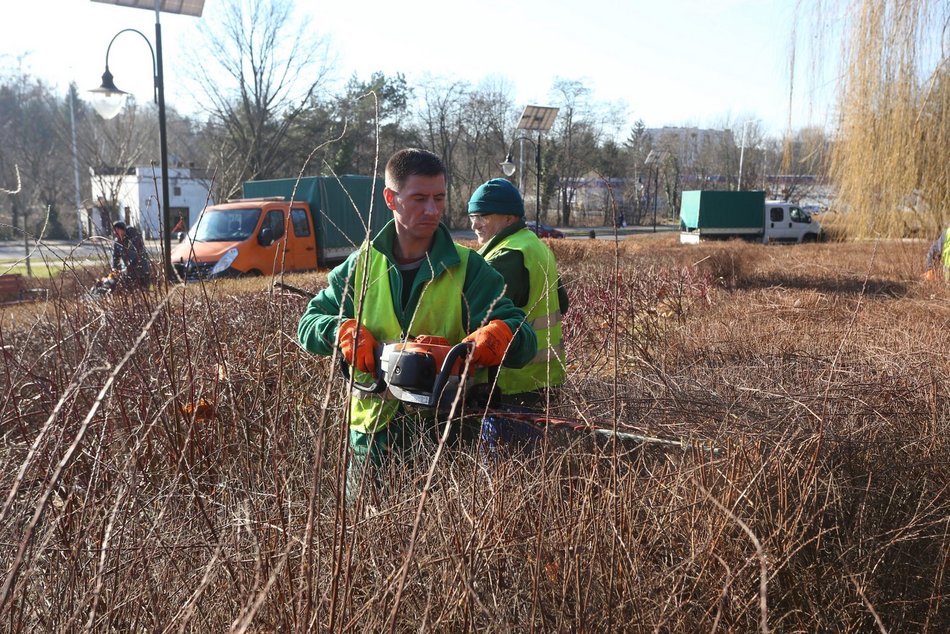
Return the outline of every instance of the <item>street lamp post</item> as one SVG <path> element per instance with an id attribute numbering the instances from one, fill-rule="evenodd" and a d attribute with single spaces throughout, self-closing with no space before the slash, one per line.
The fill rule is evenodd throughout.
<path id="1" fill-rule="evenodd" d="M 645 165 L 654 168 L 654 182 L 653 195 L 654 199 L 653 212 L 653 232 L 657 231 L 657 216 L 658 194 L 658 176 L 659 168 L 666 155 L 666 151 L 651 150 L 648 154 L 645 160 Z"/>
<path id="2" fill-rule="evenodd" d="M 164 0 L 91 0 L 98 3 L 117 5 L 154 11 L 155 15 L 155 48 L 153 49 L 147 37 L 136 29 L 125 29 L 117 33 L 110 42 L 106 52 L 106 63 L 101 86 L 94 90 L 93 106 L 104 119 L 110 119 L 116 116 L 124 104 L 127 93 L 116 88 L 108 65 L 109 50 L 118 35 L 127 31 L 138 33 L 147 43 L 152 54 L 155 100 L 158 106 L 162 192 L 161 211 L 163 262 L 167 281 L 174 279 L 174 271 L 171 265 L 170 218 L 166 123 L 160 14 L 164 12 L 200 17 L 202 13 L 205 0 L 179 0 L 175 3 Z"/>
<path id="3" fill-rule="evenodd" d="M 655 168 L 654 196 L 653 221 L 653 232 L 655 233 L 657 229 L 657 216 L 658 194 L 658 173 L 659 167 L 658 164 Z"/>
<path id="4" fill-rule="evenodd" d="M 69 88 L 69 110 L 71 137 L 72 160 L 73 164 L 76 208 L 78 235 L 79 242 L 83 242 L 83 212 L 81 194 L 80 176 L 77 147 L 76 138 L 76 128 L 73 102 L 76 98 L 76 88 L 75 84 L 71 84 Z"/>
<path id="5" fill-rule="evenodd" d="M 527 141 L 535 147 L 536 153 L 535 161 L 536 165 L 537 184 L 536 195 L 536 232 L 540 235 L 541 178 L 541 135 L 539 131 L 537 143 L 525 135 L 515 139 L 515 141 Z M 500 165 L 504 174 L 509 177 L 513 175 L 516 167 L 512 160 L 511 151 L 506 154 L 506 159 Z"/>
<path id="6" fill-rule="evenodd" d="M 164 270 L 168 280 L 173 279 L 174 273 L 171 266 L 170 255 L 171 248 L 170 237 L 169 187 L 168 172 L 167 144 L 162 55 L 160 23 L 156 22 L 156 45 L 153 50 L 151 43 L 143 33 L 135 29 L 123 29 L 114 35 L 107 48 L 105 60 L 105 71 L 102 76 L 102 84 L 97 88 L 90 91 L 93 95 L 92 105 L 103 119 L 111 119 L 118 115 L 124 105 L 128 93 L 117 88 L 113 80 L 113 76 L 109 69 L 109 54 L 112 46 L 118 36 L 127 32 L 137 33 L 146 42 L 152 55 L 155 98 L 158 106 L 162 197 L 161 206 L 162 252 Z"/>
<path id="7" fill-rule="evenodd" d="M 645 185 L 642 181 L 642 178 L 638 176 L 636 188 L 637 195 L 636 208 L 636 221 L 638 225 L 642 217 L 642 209 L 644 194 Z"/>
<path id="8" fill-rule="evenodd" d="M 515 140 L 528 142 L 534 144 L 536 152 L 537 189 L 536 194 L 536 233 L 540 234 L 541 178 L 541 135 L 552 127 L 559 108 L 529 105 L 523 111 L 516 128 L 528 132 L 535 131 L 539 134 L 536 143 L 526 135 L 519 136 Z M 516 168 L 511 160 L 511 145 L 505 161 L 500 164 L 504 174 L 511 177 Z M 521 161 L 523 166 L 523 146 L 522 144 Z"/>

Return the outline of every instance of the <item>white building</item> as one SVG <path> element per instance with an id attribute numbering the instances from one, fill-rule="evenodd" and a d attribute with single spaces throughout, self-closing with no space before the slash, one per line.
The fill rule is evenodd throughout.
<path id="1" fill-rule="evenodd" d="M 162 190 L 161 169 L 157 166 L 141 166 L 127 169 L 103 168 L 92 170 L 92 198 L 95 206 L 90 210 L 89 233 L 99 235 L 111 235 L 111 223 L 119 219 L 139 229 L 145 239 L 160 239 L 162 225 L 160 213 Z M 186 231 L 196 221 L 202 209 L 213 202 L 210 192 L 210 179 L 206 177 L 205 171 L 187 167 L 170 167 L 168 168 L 170 221 L 173 231 L 181 219 L 181 229 Z"/>

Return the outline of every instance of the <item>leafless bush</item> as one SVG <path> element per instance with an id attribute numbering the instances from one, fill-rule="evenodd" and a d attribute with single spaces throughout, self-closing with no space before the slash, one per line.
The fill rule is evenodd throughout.
<path id="1" fill-rule="evenodd" d="M 551 410 L 546 443 L 534 451 L 488 459 L 476 446 L 442 454 L 416 520 L 433 451 L 390 471 L 384 492 L 348 507 L 342 500 L 344 387 L 328 360 L 302 353 L 293 341 L 304 299 L 269 291 L 264 279 L 181 287 L 88 304 L 60 292 L 52 302 L 6 311 L 0 324 L 3 395 L 0 399 L 3 557 L 2 622 L 6 631 L 409 631 L 712 631 L 873 631 L 879 622 L 890 630 L 944 632 L 950 625 L 947 572 L 950 532 L 948 397 L 950 291 L 914 280 L 924 247 L 899 243 L 765 247 L 733 243 L 680 248 L 670 238 L 618 244 L 569 241 L 554 244 L 573 305 L 565 323 L 571 377 Z M 560 420 L 685 442 L 687 449 L 574 430 Z M 322 274 L 307 274 L 290 283 L 315 290 L 326 281 Z"/>

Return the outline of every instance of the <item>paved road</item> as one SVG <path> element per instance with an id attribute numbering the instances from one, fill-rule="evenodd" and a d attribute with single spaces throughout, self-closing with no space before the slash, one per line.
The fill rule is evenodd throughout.
<path id="1" fill-rule="evenodd" d="M 53 260 L 98 260 L 107 261 L 111 256 L 111 238 L 97 237 L 76 245 L 75 241 L 57 240 L 43 241 L 39 246 L 31 245 L 31 259 L 39 261 L 44 257 Z M 590 230 L 594 230 L 597 239 L 603 240 L 613 239 L 613 228 L 604 226 L 589 228 L 562 228 L 568 239 L 590 239 Z M 15 261 L 24 257 L 24 244 L 16 241 L 0 241 L 0 261 Z M 621 237 L 637 234 L 653 233 L 653 226 L 623 227 L 619 231 Z M 475 233 L 470 230 L 461 229 L 452 231 L 453 236 L 460 239 L 475 240 Z M 159 240 L 146 241 L 147 249 L 160 259 L 161 245 Z M 657 225 L 656 232 L 665 232 L 678 230 L 678 225 Z"/>
<path id="2" fill-rule="evenodd" d="M 614 236 L 614 228 L 609 226 L 600 227 L 572 227 L 568 228 L 558 227 L 564 234 L 567 239 L 590 239 L 590 231 L 594 231 L 596 240 L 612 240 Z M 653 225 L 646 226 L 626 227 L 618 229 L 619 236 L 622 240 L 625 236 L 653 233 Z M 461 229 L 452 231 L 453 236 L 460 239 L 475 240 L 475 233 L 470 230 Z M 678 231 L 679 227 L 676 223 L 667 225 L 657 225 L 656 232 L 663 232 Z"/>
<path id="3" fill-rule="evenodd" d="M 112 243 L 110 239 L 98 238 L 78 244 L 74 241 L 56 240 L 43 241 L 40 245 L 30 244 L 30 256 L 32 261 L 39 261 L 45 258 L 58 261 L 67 260 L 86 260 L 104 258 L 111 258 Z M 0 241 L 0 261 L 12 261 L 24 258 L 25 254 L 25 248 L 23 243 L 16 241 Z M 160 251 L 159 241 L 147 241 L 147 247 L 156 253 Z"/>
<path id="4" fill-rule="evenodd" d="M 566 233 L 566 237 L 573 239 L 590 239 L 590 232 L 594 230 L 596 239 L 601 240 L 614 240 L 614 228 L 610 226 L 603 226 L 601 227 L 560 229 Z M 646 226 L 624 227 L 617 230 L 620 239 L 633 235 L 639 235 L 655 233 L 667 233 L 673 231 L 679 231 L 679 224 L 669 224 L 667 225 L 657 225 L 655 229 L 652 225 Z"/>

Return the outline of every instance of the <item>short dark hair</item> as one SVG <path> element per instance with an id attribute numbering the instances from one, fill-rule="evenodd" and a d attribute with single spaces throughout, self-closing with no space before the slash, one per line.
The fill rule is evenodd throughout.
<path id="1" fill-rule="evenodd" d="M 127 230 L 127 224 L 121 221 L 116 221 L 112 223 L 113 230 L 114 229 Z"/>
<path id="2" fill-rule="evenodd" d="M 385 167 L 385 183 L 388 188 L 397 192 L 404 186 L 409 177 L 414 175 L 429 176 L 438 176 L 446 174 L 445 166 L 441 158 L 435 154 L 426 150 L 415 148 L 407 148 L 398 151 L 392 155 Z"/>

